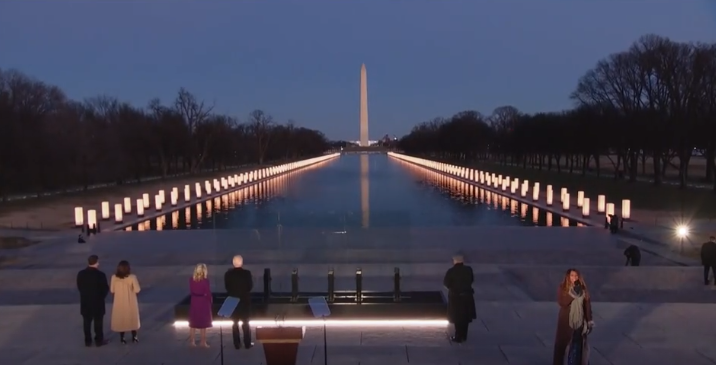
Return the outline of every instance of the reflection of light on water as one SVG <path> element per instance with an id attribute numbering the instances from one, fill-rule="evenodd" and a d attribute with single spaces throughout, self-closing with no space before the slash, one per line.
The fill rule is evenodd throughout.
<path id="1" fill-rule="evenodd" d="M 173 211 L 171 215 L 172 223 L 172 227 L 173 229 L 177 229 L 179 225 L 179 212 L 177 211 Z"/>
<path id="2" fill-rule="evenodd" d="M 123 230 L 128 231 L 132 231 L 132 226 L 128 226 Z"/>
<path id="3" fill-rule="evenodd" d="M 213 209 L 213 203 L 211 199 L 205 202 L 206 204 L 206 216 L 207 218 L 211 218 L 212 217 Z"/>
<path id="4" fill-rule="evenodd" d="M 215 212 L 220 212 L 222 207 L 222 199 L 218 197 L 215 197 L 213 201 L 213 203 L 215 207 Z"/>
<path id="5" fill-rule="evenodd" d="M 360 157 L 360 189 L 362 224 L 362 228 L 368 228 L 370 225 L 370 207 L 369 168 L 369 164 L 368 155 L 362 154 Z"/>
<path id="6" fill-rule="evenodd" d="M 142 223 L 139 223 L 137 229 L 138 227 L 138 231 L 142 231 L 146 230 L 144 228 L 144 222 L 140 222 Z"/>
<path id="7" fill-rule="evenodd" d="M 528 219 L 528 210 L 529 204 L 524 203 L 511 199 L 510 197 L 493 192 L 444 174 L 422 168 L 401 160 L 395 160 L 405 166 L 410 171 L 422 177 L 425 184 L 434 186 L 447 193 L 455 200 L 477 199 L 477 202 L 484 204 L 488 207 L 492 206 L 496 209 L 501 209 L 505 211 L 510 210 L 511 214 L 516 215 L 519 209 L 520 218 L 526 221 Z M 531 214 L 533 223 L 539 226 L 540 218 L 540 208 L 532 206 Z M 552 212 L 544 211 L 545 217 L 545 226 L 555 226 L 554 221 L 555 216 Z M 506 176 L 496 175 L 493 181 L 496 188 L 501 188 L 501 181 L 508 181 Z M 570 219 L 558 215 L 560 226 L 569 227 Z M 576 227 L 585 227 L 583 223 L 576 222 Z M 521 191 L 519 186 L 517 191 Z"/>
<path id="8" fill-rule="evenodd" d="M 202 221 L 203 215 L 203 205 L 200 203 L 196 205 L 196 211 L 197 223 L 199 223 Z"/>
<path id="9" fill-rule="evenodd" d="M 222 206 L 224 210 L 228 210 L 229 206 L 229 198 L 230 194 L 226 194 L 221 197 L 221 206 Z"/>
<path id="10" fill-rule="evenodd" d="M 164 226 L 164 221 L 165 221 L 164 217 L 166 217 L 162 215 L 162 216 L 157 217 L 155 222 L 156 226 L 156 230 L 159 231 L 163 230 Z"/>
<path id="11" fill-rule="evenodd" d="M 560 218 L 561 224 L 561 226 L 564 227 L 569 227 L 569 220 L 567 218 L 563 217 Z"/>
<path id="12" fill-rule="evenodd" d="M 190 227 L 191 225 L 191 209 L 190 207 L 186 207 L 184 211 L 185 211 L 184 216 L 185 214 L 185 223 L 187 227 Z"/>

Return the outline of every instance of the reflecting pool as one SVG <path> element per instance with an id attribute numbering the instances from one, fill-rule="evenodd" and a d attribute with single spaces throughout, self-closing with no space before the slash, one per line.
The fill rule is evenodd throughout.
<path id="1" fill-rule="evenodd" d="M 390 228 L 472 226 L 578 226 L 582 224 L 511 199 L 381 154 L 356 154 L 348 155 L 214 198 L 126 228 L 130 230 L 207 229 L 263 229 L 276 227 L 325 229 L 338 232 L 359 228 Z"/>

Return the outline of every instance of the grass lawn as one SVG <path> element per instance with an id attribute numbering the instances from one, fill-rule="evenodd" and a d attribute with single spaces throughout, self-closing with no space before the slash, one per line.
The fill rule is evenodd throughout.
<path id="1" fill-rule="evenodd" d="M 586 196 L 593 200 L 600 194 L 606 195 L 608 202 L 614 202 L 618 208 L 622 199 L 631 199 L 632 210 L 647 210 L 680 214 L 683 206 L 684 218 L 716 218 L 716 195 L 713 191 L 706 189 L 691 189 L 681 190 L 673 186 L 661 186 L 657 187 L 651 184 L 640 182 L 630 183 L 625 181 L 615 180 L 609 177 L 598 178 L 594 176 L 582 176 L 578 174 L 571 174 L 567 172 L 557 173 L 555 170 L 551 171 L 500 165 L 495 163 L 485 162 L 467 163 L 465 166 L 527 180 L 531 182 L 540 182 L 541 187 L 551 184 L 556 192 L 564 186 L 571 192 L 584 191 Z"/>
<path id="2" fill-rule="evenodd" d="M 17 249 L 27 247 L 40 242 L 38 241 L 33 241 L 23 237 L 0 237 L 0 249 Z"/>
<path id="3" fill-rule="evenodd" d="M 253 170 L 262 167 L 258 165 L 252 165 L 219 171 L 207 171 L 194 174 L 168 177 L 165 179 L 153 180 L 145 182 L 122 185 L 116 185 L 88 190 L 20 200 L 16 200 L 5 202 L 0 201 L 0 216 L 4 213 L 9 213 L 17 209 L 28 209 L 54 204 L 61 203 L 68 200 L 73 200 L 78 198 L 87 199 L 95 199 L 100 200 L 107 196 L 117 195 L 120 196 L 133 196 L 132 193 L 139 189 L 149 191 L 161 189 L 173 183 L 180 187 L 180 194 L 183 190 L 183 185 L 188 184 L 192 185 L 192 190 L 194 182 L 204 179 L 213 178 Z M 284 162 L 282 161 L 274 161 L 271 163 L 267 163 L 264 167 Z"/>

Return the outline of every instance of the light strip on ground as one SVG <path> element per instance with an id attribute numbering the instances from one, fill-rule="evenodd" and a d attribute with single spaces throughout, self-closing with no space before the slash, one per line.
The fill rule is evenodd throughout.
<path id="1" fill-rule="evenodd" d="M 345 328 L 352 327 L 444 327 L 448 325 L 448 320 L 325 320 L 326 327 L 341 327 Z M 250 325 L 256 327 L 289 327 L 293 326 L 308 327 L 322 327 L 324 324 L 323 320 L 315 319 L 317 320 L 289 320 L 283 321 L 261 320 L 256 320 L 250 321 Z M 213 326 L 219 327 L 231 326 L 234 322 L 224 320 L 222 321 L 212 321 Z M 188 328 L 188 321 L 175 321 L 174 326 L 180 328 Z"/>

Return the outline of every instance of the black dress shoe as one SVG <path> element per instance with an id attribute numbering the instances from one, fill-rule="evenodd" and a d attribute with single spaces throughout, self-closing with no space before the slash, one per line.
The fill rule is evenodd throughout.
<path id="1" fill-rule="evenodd" d="M 249 349 L 253 347 L 254 345 L 254 343 L 247 343 L 249 344 L 244 344 L 244 347 L 247 349 Z"/>
<path id="2" fill-rule="evenodd" d="M 95 346 L 97 347 L 101 347 L 106 345 L 110 342 L 107 340 L 103 340 L 95 342 Z"/>
<path id="3" fill-rule="evenodd" d="M 461 343 L 465 341 L 464 340 L 460 338 L 453 336 L 451 337 L 450 338 L 451 342 L 457 343 Z"/>
<path id="4" fill-rule="evenodd" d="M 241 348 L 241 345 L 236 343 L 234 344 L 234 348 L 238 350 L 239 349 Z"/>

